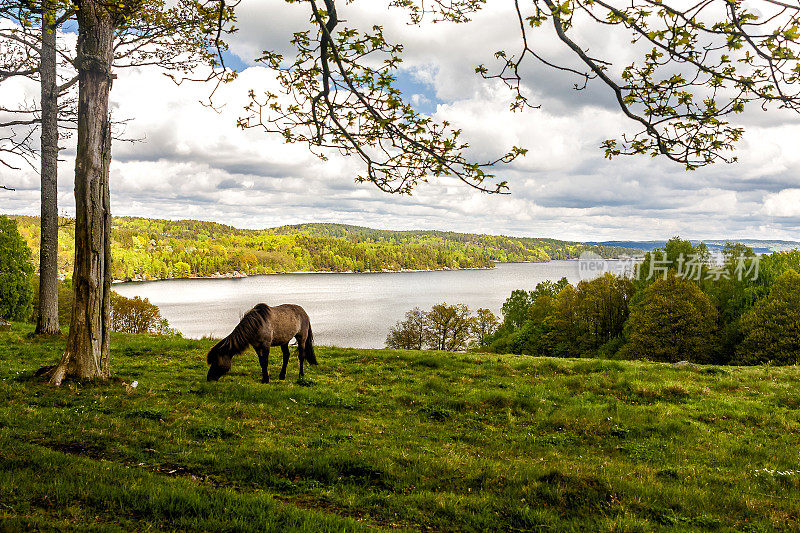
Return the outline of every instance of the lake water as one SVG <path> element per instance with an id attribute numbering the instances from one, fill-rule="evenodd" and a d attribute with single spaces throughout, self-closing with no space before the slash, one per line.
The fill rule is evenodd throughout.
<path id="1" fill-rule="evenodd" d="M 581 279 L 578 261 L 553 261 L 548 263 L 515 263 L 497 264 L 495 269 L 421 272 L 280 274 L 231 279 L 187 279 L 114 284 L 113 290 L 126 297 L 141 296 L 158 306 L 172 328 L 191 338 L 210 336 L 221 338 L 229 334 L 246 311 L 261 302 L 273 305 L 292 303 L 301 305 L 309 314 L 317 344 L 359 348 L 382 348 L 389 329 L 411 309 L 418 306 L 425 311 L 437 303 L 465 304 L 474 310 L 480 307 L 488 308 L 500 317 L 501 305 L 514 289 L 533 289 L 538 282 L 566 277 L 573 284 Z M 623 262 L 609 261 L 610 269 L 616 271 L 625 267 Z"/>

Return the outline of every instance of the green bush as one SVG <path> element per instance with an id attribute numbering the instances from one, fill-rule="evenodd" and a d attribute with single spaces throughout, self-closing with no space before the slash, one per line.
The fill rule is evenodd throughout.
<path id="1" fill-rule="evenodd" d="M 173 334 L 175 332 L 170 329 L 166 319 L 161 316 L 159 308 L 147 299 L 143 299 L 137 296 L 133 298 L 127 298 L 113 292 L 111 296 L 112 316 L 112 331 L 131 333 Z"/>
<path id="2" fill-rule="evenodd" d="M 800 360 L 800 274 L 790 269 L 782 274 L 776 279 L 768 296 L 756 302 L 752 309 L 743 316 L 741 322 L 741 329 L 744 338 L 737 348 L 733 364 L 750 365 L 770 362 L 774 364 L 797 364 Z"/>
<path id="3" fill-rule="evenodd" d="M 16 222 L 3 215 L 0 219 L 0 318 L 21 321 L 28 319 L 32 314 L 33 290 L 32 282 L 34 267 L 31 261 L 32 253 L 18 231 Z"/>

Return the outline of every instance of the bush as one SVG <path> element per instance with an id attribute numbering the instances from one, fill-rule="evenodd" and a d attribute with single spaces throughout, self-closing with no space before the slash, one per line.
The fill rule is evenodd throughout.
<path id="1" fill-rule="evenodd" d="M 21 321 L 28 319 L 32 315 L 33 291 L 32 284 L 34 269 L 31 259 L 32 255 L 31 251 L 17 230 L 17 223 L 3 215 L 0 219 L 0 318 Z"/>
<path id="2" fill-rule="evenodd" d="M 131 333 L 174 334 L 175 332 L 169 328 L 167 320 L 162 317 L 158 308 L 147 299 L 142 299 L 137 296 L 133 298 L 127 298 L 112 292 L 111 300 L 112 312 L 112 331 Z"/>
<path id="3" fill-rule="evenodd" d="M 760 300 L 742 317 L 741 328 L 744 338 L 737 348 L 733 362 L 735 364 L 748 365 L 767 363 L 786 365 L 797 364 L 800 360 L 800 275 L 794 270 L 788 270 L 777 278 L 768 296 Z"/>
<path id="4" fill-rule="evenodd" d="M 645 289 L 639 300 L 631 305 L 630 316 L 626 329 L 628 336 L 628 343 L 621 349 L 620 356 L 631 359 L 642 359 L 669 362 L 685 360 L 697 363 L 706 363 L 714 361 L 717 353 L 717 312 L 708 296 L 690 281 L 670 274 L 666 279 L 660 279 Z"/>
<path id="5" fill-rule="evenodd" d="M 508 338 L 507 342 L 508 351 L 515 354 L 536 355 L 543 355 L 547 356 L 551 355 L 552 350 L 548 343 L 549 339 L 548 334 L 552 331 L 546 323 L 533 320 L 527 320 L 522 326 L 513 332 Z"/>

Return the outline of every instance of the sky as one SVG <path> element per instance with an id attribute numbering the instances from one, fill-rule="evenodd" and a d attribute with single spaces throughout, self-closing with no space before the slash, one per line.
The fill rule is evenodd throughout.
<path id="1" fill-rule="evenodd" d="M 205 220 L 254 229 L 309 222 L 345 223 L 385 229 L 430 229 L 589 241 L 666 239 L 676 235 L 692 239 L 800 239 L 800 122 L 796 114 L 753 109 L 740 116 L 746 132 L 735 153 L 740 161 L 687 172 L 677 163 L 645 156 L 604 159 L 601 141 L 633 130 L 615 106 L 612 93 L 595 83 L 582 91 L 573 91 L 574 77 L 532 64 L 525 66 L 526 92 L 541 107 L 512 114 L 508 107 L 513 95 L 501 84 L 475 75 L 476 65 L 496 66 L 494 52 L 500 49 L 517 50 L 521 40 L 509 2 L 493 0 L 467 24 L 426 24 L 412 27 L 402 9 L 388 10 L 381 0 L 360 0 L 339 6 L 339 17 L 357 28 L 382 24 L 388 41 L 404 43 L 403 65 L 399 73 L 399 86 L 419 111 L 462 128 L 469 158 L 480 161 L 497 157 L 515 145 L 529 149 L 528 155 L 495 171 L 510 184 L 510 196 L 482 194 L 448 177 L 419 186 L 411 197 L 385 194 L 372 185 L 355 183 L 361 162 L 334 154 L 325 162 L 300 145 L 285 145 L 281 138 L 256 130 L 237 129 L 250 88 L 259 93 L 276 87 L 273 75 L 252 61 L 264 48 L 288 53 L 291 33 L 306 26 L 308 6 L 276 0 L 244 0 L 238 9 L 239 31 L 230 38 L 230 63 L 241 71 L 237 80 L 220 88 L 214 98 L 221 109 L 203 107 L 211 87 L 198 83 L 175 84 L 154 67 L 118 70 L 111 97 L 114 119 L 125 121 L 122 141 L 115 141 L 111 174 L 112 211 L 113 215 Z M 14 192 L 0 190 L 0 213 L 39 214 L 38 174 L 30 167 L 18 170 L 0 169 L 0 184 L 16 188 Z M 623 66 L 635 53 L 628 36 L 588 26 L 575 28 L 581 41 L 595 53 Z M 74 138 L 65 140 L 60 162 L 59 199 L 62 214 L 73 215 Z M 550 59 L 576 64 L 566 50 L 544 31 L 532 42 L 537 51 Z M 0 102 L 35 101 L 38 88 L 33 84 L 5 83 L 0 88 Z"/>

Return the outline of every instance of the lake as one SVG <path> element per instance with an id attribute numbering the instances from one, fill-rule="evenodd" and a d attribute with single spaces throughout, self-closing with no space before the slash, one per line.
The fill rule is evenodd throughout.
<path id="1" fill-rule="evenodd" d="M 141 296 L 157 306 L 172 327 L 191 339 L 209 336 L 221 338 L 229 334 L 245 312 L 261 301 L 270 305 L 293 303 L 303 306 L 310 316 L 316 344 L 360 348 L 382 348 L 390 327 L 403 318 L 407 311 L 417 306 L 426 310 L 439 303 L 466 304 L 473 311 L 480 307 L 487 308 L 499 316 L 502 304 L 514 289 L 533 289 L 538 282 L 566 277 L 573 284 L 581 279 L 578 261 L 552 261 L 548 263 L 502 263 L 493 269 L 416 272 L 279 274 L 227 279 L 184 279 L 114 284 L 113 290 L 126 297 Z M 608 260 L 609 270 L 620 271 L 627 267 L 625 262 Z"/>

